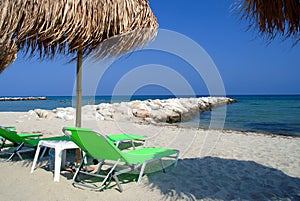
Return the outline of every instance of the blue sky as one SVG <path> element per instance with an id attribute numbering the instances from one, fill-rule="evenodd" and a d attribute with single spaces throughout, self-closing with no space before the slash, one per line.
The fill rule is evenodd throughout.
<path id="1" fill-rule="evenodd" d="M 253 31 L 246 32 L 246 23 L 240 21 L 230 10 L 230 6 L 233 1 L 207 0 L 203 1 L 191 0 L 186 1 L 162 0 L 150 0 L 150 5 L 158 20 L 160 28 L 174 31 L 194 41 L 206 51 L 214 63 L 223 81 L 227 95 L 244 94 L 300 94 L 300 46 L 292 47 L 292 43 L 288 40 L 283 42 L 278 38 L 268 45 Z M 169 70 L 164 73 L 152 75 L 155 79 L 134 89 L 136 94 L 146 94 L 185 93 L 189 94 L 188 87 L 196 94 L 208 94 L 208 88 L 202 78 L 193 68 L 190 64 L 175 55 L 158 51 L 145 50 L 129 54 L 114 62 L 105 72 L 99 80 L 96 93 L 100 95 L 110 95 L 125 74 L 129 80 L 131 74 L 143 80 L 150 77 L 152 72 L 142 71 L 141 66 L 152 66 L 154 70 L 158 66 Z M 67 64 L 68 60 L 62 57 L 58 57 L 53 61 L 40 61 L 36 59 L 25 59 L 19 53 L 17 60 L 0 75 L 0 96 L 31 96 L 72 95 L 75 82 L 75 71 L 76 63 Z M 122 93 L 126 93 L 126 87 L 128 87 L 128 96 L 133 94 L 129 90 L 132 79 L 123 85 Z M 184 86 L 180 81 L 182 77 L 189 86 Z M 180 49 L 180 44 L 172 44 Z M 140 73 L 135 75 L 134 72 L 138 73 L 138 68 Z M 165 79 L 170 82 L 165 84 Z"/>

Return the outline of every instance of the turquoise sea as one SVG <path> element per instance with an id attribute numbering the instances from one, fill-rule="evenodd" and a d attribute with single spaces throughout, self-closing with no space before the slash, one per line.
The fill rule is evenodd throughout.
<path id="1" fill-rule="evenodd" d="M 300 136 L 300 95 L 265 95 L 253 96 L 255 95 L 248 96 L 242 95 L 244 96 L 227 96 L 238 100 L 238 102 L 232 104 L 226 105 L 226 110 L 227 108 L 224 129 L 259 132 L 285 135 Z M 191 122 L 196 120 L 201 123 L 198 125 L 201 127 L 208 128 L 211 117 L 211 112 L 206 112 L 195 118 Z M 222 110 L 223 106 L 214 108 L 214 110 Z"/>
<path id="2" fill-rule="evenodd" d="M 236 96 L 227 96 L 235 99 L 239 102 L 225 106 L 227 107 L 224 129 L 247 131 L 270 133 L 296 136 L 300 136 L 300 95 L 242 95 Z M 51 110 L 60 107 L 72 107 L 72 103 L 75 102 L 71 96 L 48 96 L 47 100 L 37 101 L 0 101 L 0 111 L 26 111 L 39 108 Z M 160 99 L 174 98 L 176 96 L 136 96 L 130 97 L 122 96 L 118 97 L 102 96 L 94 97 L 83 97 L 83 104 L 95 104 L 126 101 L 135 100 Z M 208 128 L 211 118 L 211 112 L 205 112 L 186 123 L 187 126 Z M 223 110 L 224 106 L 213 108 L 214 111 Z M 1 124 L 1 118 L 0 120 L 0 126 Z"/>

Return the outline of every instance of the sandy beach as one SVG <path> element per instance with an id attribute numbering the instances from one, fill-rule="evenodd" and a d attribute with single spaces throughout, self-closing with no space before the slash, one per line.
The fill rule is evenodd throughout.
<path id="1" fill-rule="evenodd" d="M 148 146 L 156 146 L 180 149 L 180 158 L 177 167 L 169 166 L 165 174 L 161 172 L 150 173 L 144 176 L 140 185 L 136 185 L 134 181 L 123 184 L 124 192 L 120 193 L 113 184 L 103 191 L 96 191 L 72 186 L 72 172 L 62 171 L 59 182 L 53 182 L 53 173 L 44 168 L 38 168 L 31 174 L 30 172 L 33 156 L 21 161 L 16 158 L 11 162 L 5 162 L 6 155 L 1 155 L 0 168 L 1 186 L 0 190 L 1 200 L 300 200 L 300 138 L 293 137 L 234 131 L 204 130 L 193 128 L 183 128 L 176 126 L 144 124 L 125 121 L 110 121 L 106 120 L 100 121 L 84 120 L 82 126 L 96 129 L 106 134 L 123 133 L 143 134 L 149 137 Z M 45 136 L 52 136 L 63 135 L 62 130 L 63 126 L 74 126 L 74 121 L 55 118 L 48 119 L 40 118 L 35 119 L 22 112 L 0 112 L 1 126 L 16 126 L 18 132 L 39 132 Z"/>

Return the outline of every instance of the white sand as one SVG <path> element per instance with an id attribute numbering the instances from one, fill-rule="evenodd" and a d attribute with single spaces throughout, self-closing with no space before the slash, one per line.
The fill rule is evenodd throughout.
<path id="1" fill-rule="evenodd" d="M 148 146 L 156 146 L 174 148 L 181 150 L 180 159 L 177 168 L 169 167 L 166 174 L 159 172 L 145 175 L 140 186 L 133 182 L 123 184 L 124 193 L 117 191 L 115 186 L 100 192 L 87 189 L 83 189 L 72 186 L 72 173 L 62 172 L 59 182 L 53 182 L 53 174 L 46 169 L 38 168 L 31 175 L 30 170 L 33 159 L 20 161 L 16 159 L 12 162 L 5 162 L 2 155 L 0 161 L 0 176 L 1 180 L 0 195 L 0 200 L 300 200 L 300 138 L 266 135 L 254 133 L 246 133 L 235 131 L 208 131 L 195 129 L 181 128 L 173 126 L 163 126 L 145 125 L 127 122 L 105 121 L 84 121 L 82 126 L 96 129 L 108 134 L 124 132 L 146 135 L 150 138 L 148 142 Z M 61 127 L 74 125 L 74 121 L 66 121 L 59 119 L 28 119 L 25 113 L 1 113 L 0 114 L 0 126 L 16 126 L 19 132 L 40 132 L 47 136 L 62 135 Z"/>

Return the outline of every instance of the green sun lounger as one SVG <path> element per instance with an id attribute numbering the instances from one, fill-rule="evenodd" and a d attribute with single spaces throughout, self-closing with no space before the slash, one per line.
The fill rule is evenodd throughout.
<path id="1" fill-rule="evenodd" d="M 144 147 L 136 149 L 130 150 L 120 150 L 111 139 L 111 137 L 103 134 L 97 131 L 87 128 L 65 127 L 64 126 L 63 130 L 65 134 L 85 152 L 85 154 L 82 160 L 73 177 L 73 184 L 81 185 L 87 187 L 96 189 L 100 189 L 104 187 L 108 181 L 112 178 L 116 181 L 120 191 L 122 191 L 121 183 L 119 182 L 118 175 L 136 170 L 136 169 L 141 167 L 137 183 L 140 183 L 146 166 L 149 163 L 159 160 L 161 161 L 162 169 L 164 172 L 164 166 L 162 158 L 166 157 L 175 158 L 175 162 L 174 165 L 176 166 L 179 154 L 178 150 L 162 148 L 148 148 Z M 91 156 L 93 158 L 102 160 L 101 164 L 98 169 L 97 173 L 92 173 L 81 171 L 84 164 L 84 161 L 87 156 Z M 82 180 L 80 181 L 78 176 L 80 172 L 92 176 L 103 178 L 100 185 L 97 186 L 86 183 Z M 108 172 L 102 171 L 101 168 L 103 164 L 107 165 L 106 161 L 113 162 Z M 121 165 L 121 170 L 118 170 Z"/>
<path id="2" fill-rule="evenodd" d="M 0 127 L 0 135 L 5 139 L 11 142 L 16 145 L 16 147 L 13 152 L 7 160 L 7 161 L 11 160 L 16 154 L 21 160 L 23 159 L 21 155 L 21 153 L 22 153 L 35 150 L 40 140 L 69 140 L 69 138 L 65 136 L 61 136 L 45 138 L 40 138 L 41 134 L 17 134 L 17 132 L 15 130 L 7 129 L 4 127 Z M 28 149 L 23 149 L 25 147 Z"/>
<path id="3" fill-rule="evenodd" d="M 6 138 L 4 137 L 8 134 L 5 134 L 9 131 L 16 131 L 16 128 L 12 126 L 4 126 L 6 127 L 0 126 L 3 130 L 0 130 L 0 141 L 1 139 L 0 152 L 2 148 L 6 147 L 17 146 L 18 142 L 12 142 Z M 18 137 L 19 136 L 22 138 L 37 138 L 41 136 L 42 136 L 42 134 L 32 133 L 18 133 Z M 7 141 L 9 141 L 12 143 L 7 143 Z M 2 134 L 3 132 L 3 136 Z M 4 130 L 6 131 L 3 131 Z"/>

